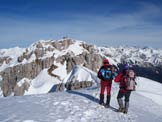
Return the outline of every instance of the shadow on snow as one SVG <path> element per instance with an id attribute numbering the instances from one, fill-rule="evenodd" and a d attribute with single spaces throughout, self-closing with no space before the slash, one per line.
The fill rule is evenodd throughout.
<path id="1" fill-rule="evenodd" d="M 69 91 L 65 91 L 71 94 L 79 95 L 84 97 L 96 103 L 99 103 L 99 99 L 91 95 L 83 93 L 77 91 L 67 90 Z M 117 112 L 117 109 L 111 106 L 109 108 L 115 112 Z"/>
<path id="2" fill-rule="evenodd" d="M 84 97 L 96 103 L 99 103 L 99 99 L 95 97 L 88 94 L 82 93 L 77 91 L 67 90 L 69 91 L 65 91 L 71 94 L 79 95 Z"/>

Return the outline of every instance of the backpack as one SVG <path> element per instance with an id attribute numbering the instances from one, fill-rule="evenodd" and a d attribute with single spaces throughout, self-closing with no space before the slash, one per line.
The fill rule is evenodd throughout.
<path id="1" fill-rule="evenodd" d="M 126 89 L 129 90 L 135 90 L 136 81 L 135 80 L 135 72 L 133 70 L 129 70 L 127 78 L 127 82 Z"/>
<path id="2" fill-rule="evenodd" d="M 111 81 L 112 79 L 112 71 L 110 67 L 108 68 L 104 69 L 106 68 L 101 69 L 101 71 L 100 71 L 103 79 L 107 81 Z"/>

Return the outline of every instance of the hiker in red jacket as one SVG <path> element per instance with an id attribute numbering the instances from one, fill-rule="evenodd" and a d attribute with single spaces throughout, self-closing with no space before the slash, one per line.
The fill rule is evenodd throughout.
<path id="1" fill-rule="evenodd" d="M 135 90 L 135 86 L 136 84 L 135 79 L 135 75 L 134 71 L 129 69 L 129 65 L 127 64 L 124 65 L 124 70 L 116 76 L 114 81 L 117 82 L 121 83 L 120 84 L 120 90 L 119 90 L 117 98 L 119 106 L 119 110 L 117 111 L 121 112 L 126 113 L 128 112 L 129 104 L 129 98 L 131 94 L 131 91 Z M 121 98 L 125 97 L 125 105 L 123 105 L 123 99 Z"/>
<path id="2" fill-rule="evenodd" d="M 100 70 L 98 72 L 98 76 L 101 80 L 101 86 L 100 97 L 99 104 L 104 105 L 104 93 L 106 87 L 107 93 L 107 98 L 106 102 L 105 107 L 109 107 L 110 100 L 111 94 L 111 89 L 112 81 L 114 77 L 115 69 L 111 64 L 110 66 L 108 59 L 104 59 L 103 62 L 103 66 L 101 66 Z"/>

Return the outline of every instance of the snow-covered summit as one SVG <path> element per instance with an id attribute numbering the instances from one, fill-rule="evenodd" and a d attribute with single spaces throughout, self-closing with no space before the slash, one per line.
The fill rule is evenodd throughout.
<path id="1" fill-rule="evenodd" d="M 72 52 L 76 55 L 78 55 L 83 52 L 83 47 L 80 46 L 81 43 L 85 43 L 84 42 L 72 40 L 71 39 L 69 40 L 61 40 L 57 41 L 53 40 L 41 40 L 33 44 L 27 48 L 21 48 L 17 47 L 9 49 L 0 49 L 0 59 L 1 57 L 0 64 L 0 71 L 3 71 L 5 68 L 10 67 L 15 65 L 29 63 L 39 58 L 40 59 L 42 59 L 53 56 L 56 58 L 59 56 L 67 54 L 68 52 Z"/>

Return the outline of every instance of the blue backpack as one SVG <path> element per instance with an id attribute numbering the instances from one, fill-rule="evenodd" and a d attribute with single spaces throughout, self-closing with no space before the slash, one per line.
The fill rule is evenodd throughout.
<path id="1" fill-rule="evenodd" d="M 104 80 L 111 81 L 113 79 L 112 72 L 111 68 L 104 69 L 104 68 L 100 70 L 102 77 Z"/>

